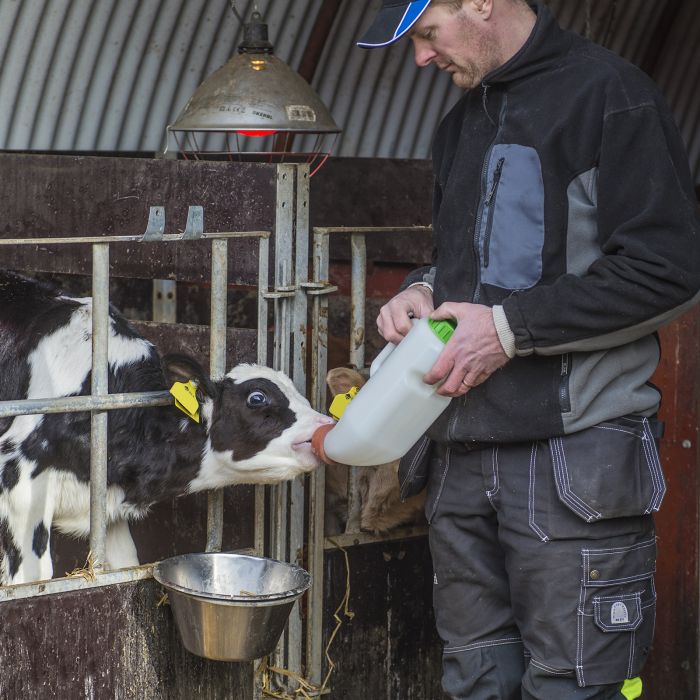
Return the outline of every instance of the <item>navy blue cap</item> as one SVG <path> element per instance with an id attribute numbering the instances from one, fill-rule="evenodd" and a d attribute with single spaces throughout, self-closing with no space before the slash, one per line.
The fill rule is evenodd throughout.
<path id="1" fill-rule="evenodd" d="M 356 45 L 362 48 L 376 48 L 390 45 L 406 34 L 420 17 L 429 5 L 431 0 L 415 0 L 411 1 L 389 0 L 383 0 L 382 7 L 377 14 L 373 22 Z"/>

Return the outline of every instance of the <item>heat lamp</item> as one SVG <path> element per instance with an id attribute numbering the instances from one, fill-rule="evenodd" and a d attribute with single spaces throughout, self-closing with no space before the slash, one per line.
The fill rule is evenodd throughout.
<path id="1" fill-rule="evenodd" d="M 306 81 L 273 53 L 273 46 L 268 39 L 268 28 L 257 10 L 247 22 L 243 22 L 244 36 L 236 55 L 211 75 L 198 87 L 173 124 L 166 128 L 166 153 L 173 137 L 181 157 L 189 159 L 226 159 L 239 161 L 309 163 L 311 176 L 318 170 L 329 156 L 340 129 L 319 97 Z M 232 4 L 233 12 L 240 18 Z"/>

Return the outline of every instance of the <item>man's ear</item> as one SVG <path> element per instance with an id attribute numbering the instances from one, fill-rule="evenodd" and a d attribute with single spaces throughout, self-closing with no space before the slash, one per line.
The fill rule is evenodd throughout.
<path id="1" fill-rule="evenodd" d="M 470 0 L 470 3 L 477 14 L 483 19 L 489 19 L 493 11 L 494 0 Z"/>
<path id="2" fill-rule="evenodd" d="M 189 356 L 177 354 L 172 354 L 162 357 L 162 363 L 163 370 L 168 386 L 176 382 L 186 382 L 193 381 L 197 387 L 198 398 L 201 400 L 206 396 L 213 397 L 215 392 L 215 387 L 198 362 Z"/>

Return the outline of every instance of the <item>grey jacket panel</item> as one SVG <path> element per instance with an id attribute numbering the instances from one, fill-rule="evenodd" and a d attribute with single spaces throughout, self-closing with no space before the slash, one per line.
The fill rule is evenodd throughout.
<path id="1" fill-rule="evenodd" d="M 647 382 L 657 366 L 660 354 L 658 341 L 654 336 L 647 335 L 635 341 L 606 351 L 572 354 L 568 382 L 569 397 L 571 410 L 562 414 L 565 434 L 573 433 L 601 422 L 610 418 L 610 406 L 614 405 L 622 415 L 631 414 L 650 416 L 657 412 L 660 400 L 660 392 Z"/>
<path id="2" fill-rule="evenodd" d="M 583 275 L 594 261 L 603 255 L 597 240 L 598 235 L 597 214 L 597 192 L 598 168 L 594 167 L 575 178 L 570 184 L 567 191 L 568 204 L 567 249 L 567 272 L 579 276 Z"/>

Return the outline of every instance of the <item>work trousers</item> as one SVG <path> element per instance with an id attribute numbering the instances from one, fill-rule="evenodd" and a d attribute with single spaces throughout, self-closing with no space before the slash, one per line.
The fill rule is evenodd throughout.
<path id="1" fill-rule="evenodd" d="M 655 441 L 654 421 L 632 416 L 607 422 L 572 435 L 524 444 L 502 444 L 472 449 L 458 445 L 437 445 L 428 463 L 426 512 L 434 571 L 434 606 L 438 631 L 444 643 L 443 688 L 451 698 L 477 700 L 602 700 L 638 697 L 626 690 L 622 695 L 624 681 L 638 676 L 652 644 L 656 595 L 654 585 L 656 543 L 652 512 L 657 510 L 666 491 Z"/>

